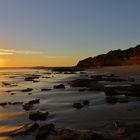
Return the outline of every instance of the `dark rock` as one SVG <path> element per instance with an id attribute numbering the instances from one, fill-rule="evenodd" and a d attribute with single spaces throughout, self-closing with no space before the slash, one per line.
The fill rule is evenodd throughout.
<path id="1" fill-rule="evenodd" d="M 66 87 L 62 84 L 58 85 L 55 85 L 54 88 L 57 89 L 64 89 Z"/>
<path id="2" fill-rule="evenodd" d="M 80 109 L 84 107 L 81 103 L 73 103 L 73 105 L 72 106 L 77 109 Z"/>
<path id="3" fill-rule="evenodd" d="M 33 83 L 35 83 L 39 82 L 39 80 L 33 80 Z"/>
<path id="4" fill-rule="evenodd" d="M 24 110 L 28 111 L 32 109 L 33 107 L 33 105 L 25 104 L 22 106 Z"/>
<path id="5" fill-rule="evenodd" d="M 26 88 L 28 89 L 23 89 L 22 92 L 29 92 L 33 90 L 32 88 Z"/>
<path id="6" fill-rule="evenodd" d="M 128 97 L 124 96 L 125 97 L 120 97 L 117 99 L 119 103 L 128 103 Z"/>
<path id="7" fill-rule="evenodd" d="M 107 96 L 106 98 L 106 102 L 110 104 L 114 104 L 118 102 L 116 101 L 118 101 L 116 97 L 112 96 Z"/>
<path id="8" fill-rule="evenodd" d="M 89 87 L 90 84 L 94 82 L 92 79 L 77 79 L 69 82 L 70 86 L 75 87 Z"/>
<path id="9" fill-rule="evenodd" d="M 52 89 L 42 88 L 41 91 L 50 91 Z"/>
<path id="10" fill-rule="evenodd" d="M 34 104 L 39 104 L 40 103 L 40 99 L 34 99 L 36 100 L 32 100 L 22 106 L 24 110 L 26 110 L 27 111 L 32 109 Z"/>
<path id="11" fill-rule="evenodd" d="M 47 79 L 51 77 L 44 76 L 41 78 L 46 78 Z"/>
<path id="12" fill-rule="evenodd" d="M 26 135 L 32 132 L 34 132 L 38 127 L 39 129 L 39 125 L 36 123 L 32 123 L 34 124 L 28 124 L 24 125 L 20 128 L 10 133 L 10 136 L 15 136 L 22 135 Z"/>
<path id="13" fill-rule="evenodd" d="M 9 95 L 15 95 L 17 93 L 12 93 Z"/>
<path id="14" fill-rule="evenodd" d="M 0 102 L 0 106 L 6 106 L 7 104 L 7 102 L 2 102 L 1 104 Z"/>
<path id="15" fill-rule="evenodd" d="M 124 138 L 130 138 L 131 136 L 132 140 L 135 139 L 133 140 L 138 140 L 140 138 L 139 134 L 140 130 L 140 124 L 138 123 L 124 123 L 114 122 L 114 126 L 117 130 L 117 133 L 118 139 L 122 138 L 126 139 Z M 135 138 L 132 138 L 132 136 L 135 136 Z"/>
<path id="16" fill-rule="evenodd" d="M 90 104 L 89 100 L 84 100 L 82 101 L 83 105 L 89 105 Z"/>
<path id="17" fill-rule="evenodd" d="M 38 111 L 36 112 L 30 112 L 29 115 L 29 119 L 35 121 L 39 120 L 42 121 L 47 119 L 49 113 L 47 112 L 42 112 Z"/>
<path id="18" fill-rule="evenodd" d="M 22 102 L 8 102 L 9 105 L 22 105 L 24 103 Z"/>
<path id="19" fill-rule="evenodd" d="M 105 93 L 107 96 L 120 95 L 125 95 L 125 93 L 126 93 L 131 89 L 131 85 L 107 85 L 103 87 L 105 88 Z"/>
<path id="20" fill-rule="evenodd" d="M 84 89 L 80 89 L 77 91 L 82 92 L 83 92 L 87 90 L 88 89 L 82 88 Z"/>
<path id="21" fill-rule="evenodd" d="M 93 132 L 85 131 L 79 131 L 68 129 L 63 129 L 59 131 L 53 139 L 54 140 L 118 140 L 109 136 L 108 137 L 103 135 L 103 134 Z"/>
<path id="22" fill-rule="evenodd" d="M 44 139 L 55 131 L 55 128 L 54 124 L 50 123 L 52 124 L 47 124 L 39 128 L 39 129 L 36 136 L 36 140 L 44 140 Z"/>
<path id="23" fill-rule="evenodd" d="M 73 130 L 67 129 L 62 129 L 62 131 L 61 129 L 53 139 L 54 140 L 81 140 L 79 139 L 80 135 L 79 133 Z"/>
<path id="24" fill-rule="evenodd" d="M 40 99 L 34 99 L 36 100 L 32 100 L 25 104 L 28 105 L 39 104 L 40 103 Z"/>
<path id="25" fill-rule="evenodd" d="M 10 86 L 10 83 L 6 82 L 2 82 L 2 86 Z"/>
<path id="26" fill-rule="evenodd" d="M 34 81 L 35 79 L 39 79 L 40 77 L 40 75 L 32 75 L 28 77 L 25 77 L 24 81 Z"/>
<path id="27" fill-rule="evenodd" d="M 2 82 L 2 86 L 8 86 L 12 87 L 13 86 L 17 86 L 17 83 L 14 83 Z"/>
<path id="28" fill-rule="evenodd" d="M 97 82 L 93 82 L 95 83 L 89 84 L 89 89 L 87 90 L 92 91 L 104 91 L 105 90 L 104 86 L 105 85 Z"/>

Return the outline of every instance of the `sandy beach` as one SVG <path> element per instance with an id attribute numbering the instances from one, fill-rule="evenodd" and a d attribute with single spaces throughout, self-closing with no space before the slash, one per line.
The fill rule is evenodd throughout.
<path id="1" fill-rule="evenodd" d="M 110 67 L 112 66 L 98 68 L 97 70 L 100 72 L 109 72 L 124 76 L 126 75 L 127 76 L 140 76 L 140 65 L 129 65 L 127 66 L 114 66 Z"/>

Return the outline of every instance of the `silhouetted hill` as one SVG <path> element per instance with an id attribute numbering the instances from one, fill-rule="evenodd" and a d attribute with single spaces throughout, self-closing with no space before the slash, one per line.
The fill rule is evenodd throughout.
<path id="1" fill-rule="evenodd" d="M 126 49 L 127 50 L 122 50 L 118 49 L 118 50 L 111 51 L 106 54 L 99 55 L 92 58 L 92 57 L 87 58 L 78 62 L 77 67 L 85 68 L 89 67 L 100 66 L 115 66 L 128 65 L 132 65 L 136 64 L 140 65 L 140 45 L 135 46 L 137 47 Z"/>

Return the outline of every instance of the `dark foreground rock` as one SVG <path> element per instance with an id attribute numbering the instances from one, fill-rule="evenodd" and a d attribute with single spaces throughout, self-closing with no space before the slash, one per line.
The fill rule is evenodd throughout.
<path id="1" fill-rule="evenodd" d="M 24 125 L 20 128 L 10 133 L 10 136 L 15 136 L 22 135 L 26 135 L 30 133 L 35 131 L 35 130 L 39 128 L 39 125 L 36 123 L 32 123 L 34 124 L 26 124 Z"/>
<path id="2" fill-rule="evenodd" d="M 115 127 L 117 131 L 116 135 L 117 139 L 122 140 L 139 140 L 140 138 L 140 134 L 139 136 L 140 132 L 140 123 L 126 123 L 114 122 L 114 127 Z"/>
<path id="3" fill-rule="evenodd" d="M 105 136 L 102 134 L 94 132 L 88 131 L 79 131 L 68 129 L 63 129 L 59 131 L 53 139 L 54 140 L 118 140 L 114 138 L 113 138 L 109 136 Z"/>
<path id="4" fill-rule="evenodd" d="M 38 104 L 40 103 L 40 99 L 34 99 L 36 100 L 32 100 L 25 104 L 29 105 Z"/>
<path id="5" fill-rule="evenodd" d="M 65 87 L 65 85 L 61 84 L 60 85 L 56 85 L 55 84 L 54 89 L 64 89 Z"/>
<path id="6" fill-rule="evenodd" d="M 92 79 L 86 78 L 82 79 L 77 79 L 69 82 L 68 84 L 72 87 L 82 87 L 84 88 L 78 91 L 81 91 L 86 88 L 88 88 L 88 90 L 93 91 L 91 90 L 96 91 L 104 91 L 104 85 L 100 83 L 99 82 Z"/>
<path id="7" fill-rule="evenodd" d="M 36 100 L 32 100 L 26 103 L 27 104 L 23 104 L 23 106 L 22 106 L 24 110 L 28 111 L 32 109 L 34 104 L 39 104 L 40 103 L 40 99 L 34 99 Z"/>
<path id="8" fill-rule="evenodd" d="M 84 105 L 89 105 L 90 104 L 89 100 L 83 100 L 82 103 Z"/>
<path id="9" fill-rule="evenodd" d="M 33 105 L 25 104 L 21 107 L 25 110 L 28 111 L 32 109 L 33 107 Z"/>
<path id="10" fill-rule="evenodd" d="M 105 95 L 110 96 L 122 95 L 131 96 L 135 96 L 139 97 L 140 95 L 140 83 L 134 83 L 130 85 L 106 85 L 105 88 Z"/>
<path id="11" fill-rule="evenodd" d="M 49 113 L 47 112 L 42 112 L 39 111 L 35 112 L 30 112 L 29 115 L 29 119 L 35 121 L 39 120 L 42 121 L 46 120 L 48 116 Z"/>
<path id="12" fill-rule="evenodd" d="M 84 107 L 85 106 L 80 103 L 73 103 L 72 107 L 77 108 L 75 109 L 80 109 Z"/>
<path id="13" fill-rule="evenodd" d="M 51 134 L 55 132 L 55 128 L 54 124 L 50 123 L 52 124 L 48 124 L 41 126 L 43 127 L 40 127 L 36 135 L 36 140 L 43 140 Z"/>
<path id="14" fill-rule="evenodd" d="M 118 103 L 116 102 L 118 101 L 117 97 L 111 96 L 107 96 L 106 98 L 106 102 L 110 104 Z"/>
<path id="15" fill-rule="evenodd" d="M 0 102 L 0 106 L 4 106 L 3 107 L 7 105 L 22 105 L 24 103 L 22 102 L 2 102 L 1 104 Z"/>
<path id="16" fill-rule="evenodd" d="M 52 89 L 46 88 L 42 88 L 41 91 L 50 91 Z"/>
<path id="17" fill-rule="evenodd" d="M 28 89 L 23 89 L 22 92 L 30 92 L 34 89 L 30 88 L 26 88 Z"/>

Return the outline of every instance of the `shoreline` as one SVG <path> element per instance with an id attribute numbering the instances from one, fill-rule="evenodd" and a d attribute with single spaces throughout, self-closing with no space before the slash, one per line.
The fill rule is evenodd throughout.
<path id="1" fill-rule="evenodd" d="M 129 65 L 125 66 L 108 66 L 96 68 L 92 68 L 92 70 L 94 70 L 98 72 L 107 72 L 116 74 L 122 76 L 140 76 L 140 65 Z"/>

